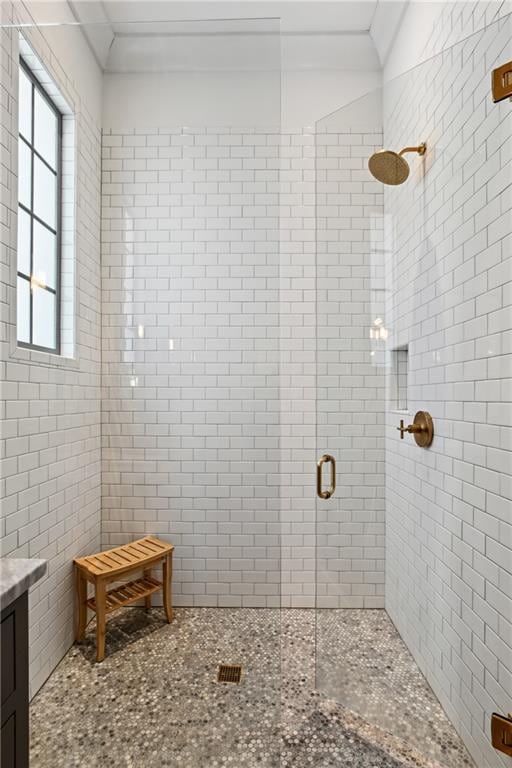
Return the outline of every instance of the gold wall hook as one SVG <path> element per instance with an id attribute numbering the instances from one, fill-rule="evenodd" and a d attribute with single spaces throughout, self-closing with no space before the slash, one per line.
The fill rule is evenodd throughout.
<path id="1" fill-rule="evenodd" d="M 434 433 L 433 422 L 429 413 L 425 411 L 418 411 L 415 415 L 413 423 L 406 426 L 404 426 L 404 420 L 400 419 L 400 426 L 396 428 L 400 433 L 400 438 L 403 439 L 405 433 L 413 434 L 416 442 L 420 447 L 426 447 L 430 446 L 433 440 Z"/>

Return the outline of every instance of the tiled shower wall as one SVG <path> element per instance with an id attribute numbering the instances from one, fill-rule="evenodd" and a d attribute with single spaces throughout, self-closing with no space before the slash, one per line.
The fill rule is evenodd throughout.
<path id="1" fill-rule="evenodd" d="M 509 100 L 494 105 L 490 96 L 490 70 L 509 57 L 511 19 L 501 20 L 385 87 L 385 145 L 399 147 L 426 140 L 428 147 L 424 160 L 411 156 L 412 174 L 406 185 L 385 190 L 385 208 L 389 226 L 387 246 L 387 321 L 390 349 L 409 344 L 409 407 L 411 415 L 419 408 L 431 411 L 436 432 L 431 449 L 419 449 L 409 435 L 402 442 L 395 431 L 400 415 L 388 410 L 386 458 L 387 536 L 386 607 L 438 697 L 474 755 L 478 768 L 505 766 L 507 761 L 490 747 L 489 730 L 491 711 L 509 712 L 512 674 L 511 446 L 510 376 L 511 258 L 512 109 Z"/>
<path id="2" fill-rule="evenodd" d="M 17 175 L 17 113 L 18 31 L 4 27 L 1 31 L 2 65 L 0 85 L 2 132 L 1 232 L 2 236 L 1 360 L 2 400 L 2 556 L 44 558 L 48 560 L 48 573 L 30 592 L 30 650 L 31 692 L 35 693 L 73 642 L 73 584 L 72 561 L 75 556 L 98 549 L 100 542 L 100 266 L 100 129 L 44 38 L 37 30 L 25 28 L 25 35 L 75 111 L 76 215 L 76 330 L 76 359 L 67 360 L 42 353 L 16 349 L 15 334 Z M 12 6 L 3 2 L 1 10 L 3 24 L 12 21 Z M 18 3 L 17 20 L 25 12 Z M 30 23 L 30 18 L 24 15 L 21 20 Z"/>
<path id="3" fill-rule="evenodd" d="M 282 604 L 305 607 L 383 607 L 384 570 L 384 495 L 382 422 L 384 413 L 384 374 L 378 350 L 372 349 L 369 330 L 376 307 L 374 287 L 380 286 L 382 261 L 382 190 L 367 171 L 365 160 L 382 140 L 380 129 L 333 131 L 324 126 L 317 135 L 310 130 L 281 135 L 281 281 L 280 300 L 281 456 Z M 316 460 L 328 450 L 337 457 L 337 494 L 325 502 L 316 499 Z M 380 301 L 383 290 L 376 290 Z"/>
<path id="4" fill-rule="evenodd" d="M 282 134 L 275 131 L 180 130 L 105 133 L 103 139 L 103 542 L 106 547 L 149 532 L 167 537 L 176 544 L 175 592 L 177 604 L 236 606 L 315 605 L 316 323 L 315 138 L 311 131 Z M 380 192 L 364 198 L 365 184 L 371 183 L 363 161 L 377 139 L 374 135 L 350 134 L 326 137 L 322 157 L 326 196 L 325 219 L 329 232 L 328 258 L 332 264 L 329 329 L 333 366 L 323 384 L 325 405 L 330 396 L 343 426 L 339 487 L 346 500 L 341 517 L 334 506 L 323 563 L 326 605 L 382 605 L 383 555 L 382 493 L 378 494 L 378 429 L 355 415 L 351 398 L 357 394 L 356 411 L 364 407 L 364 397 L 377 408 L 376 368 L 364 365 L 370 311 L 368 211 L 381 212 Z M 340 339 L 348 329 L 351 337 L 345 350 Z M 347 283 L 344 291 L 332 281 Z"/>
<path id="5" fill-rule="evenodd" d="M 440 11 L 437 19 L 429 32 L 426 44 L 421 54 L 423 60 L 430 58 L 469 37 L 474 33 L 487 27 L 498 19 L 512 12 L 512 0 L 474 0 L 470 3 L 466 0 L 455 0 L 451 2 L 444 2 L 439 4 Z"/>
<path id="6" fill-rule="evenodd" d="M 317 500 L 316 528 L 317 558 L 317 608 L 384 608 L 385 523 L 384 518 L 384 366 L 383 343 L 371 338 L 382 311 L 382 267 L 383 187 L 372 177 L 367 168 L 367 158 L 382 145 L 382 134 L 379 128 L 333 132 L 330 127 L 319 123 L 316 138 L 317 250 L 316 254 L 317 296 L 315 343 L 317 349 L 316 436 L 318 457 L 327 452 L 336 458 L 336 491 L 330 500 Z M 317 636 L 319 655 L 324 651 L 321 637 Z M 323 485 L 329 482 L 327 470 Z"/>
<path id="7" fill-rule="evenodd" d="M 280 435 L 281 475 L 280 496 L 281 542 L 281 605 L 286 606 L 314 606 L 316 597 L 316 549 L 314 470 L 316 459 L 315 429 L 316 421 L 316 352 L 315 333 L 316 299 L 315 178 L 315 134 L 310 128 L 281 134 L 280 143 L 280 352 Z"/>
<path id="8" fill-rule="evenodd" d="M 280 590 L 279 445 L 280 416 L 279 373 L 279 133 L 178 131 L 105 133 L 103 139 L 103 500 L 104 544 L 109 546 L 149 531 L 170 538 L 177 547 L 174 577 L 176 602 L 184 605 L 278 606 Z"/>

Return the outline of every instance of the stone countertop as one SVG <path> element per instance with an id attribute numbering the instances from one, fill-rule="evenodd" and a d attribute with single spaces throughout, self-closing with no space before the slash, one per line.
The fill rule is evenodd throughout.
<path id="1" fill-rule="evenodd" d="M 47 567 L 47 561 L 42 559 L 28 559 L 0 558 L 0 610 L 2 610 L 16 599 L 45 574 Z"/>

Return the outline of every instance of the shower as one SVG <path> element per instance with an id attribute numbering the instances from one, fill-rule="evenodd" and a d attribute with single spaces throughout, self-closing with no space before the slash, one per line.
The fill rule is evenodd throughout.
<path id="1" fill-rule="evenodd" d="M 403 156 L 406 152 L 415 152 L 422 156 L 426 153 L 426 143 L 424 142 L 418 146 L 412 147 L 406 147 L 398 153 L 390 150 L 381 150 L 374 153 L 368 160 L 368 167 L 373 176 L 379 181 L 385 184 L 392 185 L 398 185 L 403 183 L 409 177 L 410 168 L 408 163 Z"/>

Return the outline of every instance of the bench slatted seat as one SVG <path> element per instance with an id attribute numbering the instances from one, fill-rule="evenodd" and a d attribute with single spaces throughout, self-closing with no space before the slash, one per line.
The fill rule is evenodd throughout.
<path id="1" fill-rule="evenodd" d="M 87 622 L 87 608 L 96 612 L 96 661 L 104 660 L 106 624 L 106 615 L 122 607 L 144 598 L 146 610 L 151 607 L 151 595 L 162 588 L 164 608 L 168 622 L 172 622 L 173 614 L 171 600 L 172 560 L 174 546 L 151 536 L 99 553 L 74 559 L 77 598 L 76 625 L 75 637 L 77 641 L 83 641 Z M 142 576 L 107 590 L 107 585 L 141 568 L 143 572 Z M 162 583 L 152 576 L 152 567 L 163 562 L 163 578 Z M 87 582 L 94 584 L 94 596 L 87 597 Z"/>

